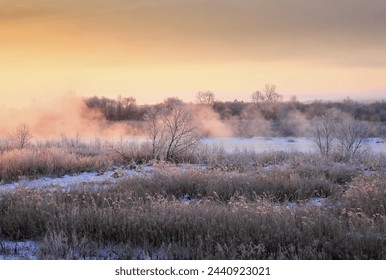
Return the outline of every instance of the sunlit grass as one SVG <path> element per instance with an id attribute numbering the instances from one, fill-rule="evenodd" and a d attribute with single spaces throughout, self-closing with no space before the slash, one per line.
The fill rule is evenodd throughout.
<path id="1" fill-rule="evenodd" d="M 33 189 L 22 187 L 2 192 L 0 196 L 0 240 L 32 240 L 39 243 L 38 257 L 42 259 L 123 259 L 139 258 L 184 259 L 386 259 L 386 253 L 386 179 L 383 171 L 385 166 L 384 157 L 373 155 L 375 162 L 370 169 L 370 154 L 362 162 L 346 163 L 321 158 L 312 153 L 300 153 L 236 151 L 228 154 L 219 148 L 202 147 L 195 152 L 182 155 L 178 164 L 155 161 L 147 157 L 146 146 L 119 143 L 91 145 L 76 143 L 47 142 L 20 149 L 10 149 L 0 152 L 0 175 L 2 181 L 16 181 L 22 178 L 32 178 L 44 176 L 58 176 L 86 171 L 100 171 L 119 165 L 123 168 L 133 165 L 145 164 L 153 166 L 146 176 L 139 172 L 101 185 L 90 183 L 64 190 L 51 188 Z M 192 199 L 186 203 L 180 203 L 186 192 Z M 317 198 L 323 201 L 318 204 L 313 202 Z"/>
<path id="2" fill-rule="evenodd" d="M 256 194 L 248 198 L 239 193 L 222 195 L 210 189 L 212 182 L 195 193 L 200 199 L 189 204 L 182 204 L 175 190 L 162 188 L 162 184 L 167 185 L 166 178 L 157 177 L 157 181 L 160 185 L 160 192 L 153 192 L 150 181 L 143 181 L 141 186 L 135 185 L 140 181 L 130 180 L 108 188 L 90 191 L 78 189 L 69 192 L 32 190 L 22 188 L 3 194 L 0 201 L 0 234 L 3 238 L 15 240 L 31 239 L 41 241 L 40 257 L 57 259 L 68 258 L 97 258 L 97 248 L 118 246 L 122 250 L 111 258 L 135 258 L 135 248 L 141 248 L 146 255 L 153 258 L 190 259 L 381 259 L 385 257 L 386 230 L 385 226 L 384 199 L 378 195 L 386 180 L 380 177 L 367 178 L 365 188 L 375 189 L 378 194 L 373 196 L 364 190 L 359 191 L 358 178 L 343 195 L 344 205 L 315 206 L 305 204 L 303 200 L 297 200 L 297 206 L 291 206 L 287 203 L 278 203 L 276 195 Z M 183 175 L 173 180 L 178 186 Z M 212 178 L 222 173 L 211 174 Z"/>

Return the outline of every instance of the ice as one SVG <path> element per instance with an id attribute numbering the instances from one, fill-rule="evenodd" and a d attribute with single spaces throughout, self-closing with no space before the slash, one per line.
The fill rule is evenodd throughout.
<path id="1" fill-rule="evenodd" d="M 255 137 L 249 138 L 231 137 L 226 138 L 206 138 L 202 140 L 204 144 L 223 147 L 226 152 L 231 152 L 236 149 L 243 150 L 251 150 L 256 152 L 277 151 L 281 151 L 290 152 L 292 151 L 309 152 L 315 149 L 314 142 L 309 138 L 277 137 L 270 138 L 268 137 Z"/>
<path id="2" fill-rule="evenodd" d="M 254 137 L 250 138 L 232 137 L 225 138 L 206 138 L 202 139 L 202 143 L 211 146 L 220 146 L 227 152 L 232 152 L 236 149 L 243 150 L 249 150 L 257 152 L 277 151 L 292 152 L 290 151 L 307 152 L 311 152 L 316 151 L 316 145 L 312 138 L 304 137 Z M 386 153 L 386 140 L 381 138 L 369 138 L 367 142 L 374 152 L 381 152 Z"/>

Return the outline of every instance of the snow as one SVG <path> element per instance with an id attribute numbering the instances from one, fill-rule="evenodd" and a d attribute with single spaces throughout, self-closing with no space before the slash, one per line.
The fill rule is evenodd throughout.
<path id="1" fill-rule="evenodd" d="M 66 175 L 62 177 L 54 178 L 47 177 L 31 180 L 26 180 L 26 179 L 13 183 L 1 185 L 1 189 L 4 190 L 10 189 L 14 189 L 18 187 L 25 187 L 34 189 L 35 188 L 51 188 L 59 186 L 63 188 L 68 188 L 69 186 L 85 182 L 90 182 L 99 183 L 109 181 L 112 179 L 105 175 L 99 176 L 97 172 L 85 172 L 75 175 Z"/>
<path id="2" fill-rule="evenodd" d="M 380 138 L 369 138 L 367 143 L 374 151 L 386 153 L 386 139 Z"/>
<path id="3" fill-rule="evenodd" d="M 18 242 L 10 241 L 1 241 L 0 239 L 0 260 L 37 260 L 38 243 L 33 241 L 16 241 Z"/>
<path id="4" fill-rule="evenodd" d="M 180 204 L 187 205 L 191 205 L 189 204 L 193 205 L 197 204 L 201 201 L 200 200 L 196 198 L 192 198 L 190 194 L 188 193 L 187 192 L 181 200 L 180 199 Z"/>
<path id="5" fill-rule="evenodd" d="M 38 254 L 39 250 L 39 242 L 33 241 L 10 241 L 0 240 L 0 260 L 39 260 Z M 102 247 L 94 251 L 90 251 L 90 255 L 85 257 L 86 260 L 110 259 L 109 260 L 119 259 L 123 256 L 127 255 L 127 248 L 123 248 L 120 246 L 105 246 L 107 247 Z M 140 260 L 163 259 L 168 259 L 171 257 L 162 249 L 156 249 L 151 252 L 147 252 L 146 250 L 139 248 L 131 248 L 130 255 L 132 259 Z M 75 250 L 74 255 L 76 258 L 83 259 L 80 255 L 76 254 L 76 247 Z"/>
<path id="6" fill-rule="evenodd" d="M 66 175 L 62 177 L 53 178 L 47 177 L 31 180 L 24 179 L 14 183 L 0 185 L 0 190 L 13 190 L 19 187 L 26 187 L 32 189 L 40 188 L 41 189 L 54 189 L 59 188 L 63 190 L 68 190 L 72 187 L 75 187 L 87 183 L 91 183 L 96 186 L 107 185 L 116 181 L 120 178 L 130 176 L 134 174 L 142 174 L 144 175 L 151 172 L 152 168 L 149 166 L 147 166 L 142 169 L 138 171 L 137 170 L 119 169 L 112 170 L 101 173 L 97 172 L 84 172 L 79 174 L 73 175 Z"/>
<path id="7" fill-rule="evenodd" d="M 306 201 L 303 201 L 303 203 L 295 202 L 287 202 L 283 204 L 278 204 L 279 207 L 284 206 L 289 209 L 294 209 L 300 207 L 308 207 L 312 208 L 316 207 L 324 207 L 328 206 L 328 199 L 326 198 L 317 197 L 313 197 Z"/>
<path id="8" fill-rule="evenodd" d="M 249 150 L 257 152 L 274 151 L 282 151 L 289 152 L 294 151 L 309 152 L 315 149 L 314 142 L 309 138 L 276 137 L 271 138 L 267 137 L 255 137 L 249 138 L 231 137 L 226 138 L 206 138 L 202 140 L 203 143 L 212 146 L 218 146 L 223 147 L 226 152 L 231 152 L 236 149 L 243 150 Z"/>
<path id="9" fill-rule="evenodd" d="M 250 138 L 230 137 L 225 138 L 206 138 L 202 139 L 202 143 L 211 146 L 218 146 L 223 148 L 227 152 L 232 152 L 236 149 L 243 150 L 248 150 L 257 152 L 276 151 L 280 151 L 289 152 L 293 151 L 304 152 L 309 152 L 316 151 L 316 146 L 312 138 L 302 137 L 254 137 Z M 368 141 L 368 145 L 376 152 L 382 152 L 386 153 L 386 140 L 381 138 L 370 138 Z"/>
<path id="10" fill-rule="evenodd" d="M 325 205 L 327 200 L 327 198 L 326 198 L 314 197 L 316 198 L 311 198 L 305 205 L 305 206 L 314 207 L 320 207 Z"/>
<path id="11" fill-rule="evenodd" d="M 180 203 L 183 204 L 189 204 L 190 200 L 190 195 L 187 193 L 186 193 L 183 198 L 184 199 L 181 199 Z"/>

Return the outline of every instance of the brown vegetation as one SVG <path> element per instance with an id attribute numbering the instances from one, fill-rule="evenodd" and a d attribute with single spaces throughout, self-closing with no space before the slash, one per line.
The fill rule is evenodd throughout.
<path id="1" fill-rule="evenodd" d="M 44 259 L 120 259 L 143 258 L 180 259 L 385 259 L 386 234 L 385 191 L 386 178 L 382 174 L 370 176 L 347 164 L 338 164 L 326 159 L 317 159 L 315 155 L 296 153 L 275 153 L 234 155 L 218 153 L 206 156 L 213 161 L 206 166 L 174 165 L 163 163 L 154 164 L 152 173 L 148 175 L 140 174 L 125 178 L 102 188 L 91 184 L 84 184 L 68 191 L 18 188 L 14 191 L 2 192 L 0 199 L 0 237 L 9 240 L 35 240 L 39 242 L 38 257 Z M 191 199 L 187 204 L 180 201 L 185 193 L 189 193 Z M 320 205 L 312 201 L 317 198 L 324 199 Z"/>
<path id="2" fill-rule="evenodd" d="M 115 167 L 128 168 L 150 166 L 151 172 L 137 173 L 104 183 L 103 187 L 95 183 L 83 183 L 64 190 L 59 188 L 30 189 L 23 186 L 10 190 L 0 190 L 0 250 L 2 254 L 9 251 L 2 242 L 32 240 L 39 244 L 38 257 L 44 259 L 129 259 L 141 258 L 160 259 L 386 259 L 386 193 L 386 155 L 369 151 L 359 152 L 364 140 L 372 133 L 367 125 L 357 120 L 357 103 L 348 100 L 341 104 L 323 103 L 302 104 L 295 99 L 283 103 L 279 94 L 269 106 L 262 105 L 266 100 L 256 93 L 256 104 L 239 101 L 229 102 L 216 102 L 211 91 L 198 94 L 199 104 L 185 104 L 175 97 L 153 106 L 138 106 L 132 98 L 119 98 L 115 101 L 96 97 L 86 100 L 87 106 L 97 118 L 85 117 L 94 128 L 113 127 L 115 122 L 134 121 L 142 124 L 134 127 L 147 131 L 148 141 L 129 141 L 121 136 L 120 141 L 103 139 L 83 140 L 78 132 L 73 139 L 65 136 L 58 140 L 41 140 L 37 137 L 32 140 L 32 133 L 26 125 L 19 127 L 15 134 L 0 138 L 0 183 L 5 183 L 45 176 L 55 177 L 87 171 L 101 172 Z M 199 116 L 213 116 L 220 130 L 250 136 L 258 134 L 271 135 L 288 135 L 306 133 L 311 118 L 320 138 L 320 154 L 295 152 L 262 152 L 239 150 L 229 153 L 220 146 L 206 146 L 199 143 L 200 133 L 212 134 L 195 123 Z M 360 107 L 366 109 L 382 110 L 384 103 Z M 333 111 L 344 117 L 337 124 L 329 112 Z M 265 93 L 277 94 L 274 86 L 266 86 Z M 363 111 L 359 120 L 384 121 L 371 119 Z M 327 130 L 322 126 L 325 119 L 329 120 Z"/>

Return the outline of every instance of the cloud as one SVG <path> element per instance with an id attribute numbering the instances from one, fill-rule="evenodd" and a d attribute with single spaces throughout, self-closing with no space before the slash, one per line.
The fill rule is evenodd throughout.
<path id="1" fill-rule="evenodd" d="M 11 19 L 21 19 L 50 24 L 57 33 L 52 31 L 52 39 L 56 39 L 60 36 L 71 36 L 78 39 L 78 44 L 67 43 L 67 48 L 82 48 L 82 42 L 88 50 L 91 44 L 104 46 L 106 51 L 111 52 L 118 51 L 121 56 L 120 60 L 114 59 L 111 63 L 127 63 L 139 56 L 144 62 L 149 61 L 233 61 L 246 60 L 260 62 L 294 59 L 296 60 L 309 59 L 327 60 L 335 63 L 369 65 L 386 65 L 384 46 L 386 42 L 386 2 L 381 0 L 363 1 L 359 0 L 323 1 L 297 0 L 278 0 L 274 1 L 258 0 L 233 1 L 229 0 L 208 0 L 186 1 L 176 0 L 140 1 L 99 1 L 58 1 L 38 0 L 36 1 L 9 1 L 0 11 L 1 22 Z M 97 55 L 103 56 L 103 48 L 97 48 Z"/>

